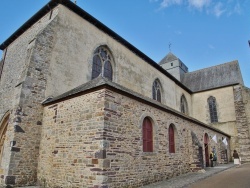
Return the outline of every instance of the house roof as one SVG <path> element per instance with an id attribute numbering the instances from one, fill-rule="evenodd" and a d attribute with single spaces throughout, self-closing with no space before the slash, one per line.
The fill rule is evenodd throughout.
<path id="1" fill-rule="evenodd" d="M 188 87 L 188 88 L 194 92 L 198 92 L 217 88 L 225 87 L 230 85 L 241 84 L 243 85 L 243 81 L 238 61 L 233 61 L 231 62 L 230 62 L 215 66 L 202 69 L 184 74 L 184 79 L 183 77 L 182 83 Z"/>
<path id="2" fill-rule="evenodd" d="M 43 102 L 42 104 L 46 106 L 54 104 L 63 101 L 91 92 L 104 88 L 106 88 L 122 94 L 131 98 L 133 98 L 141 102 L 152 106 L 156 108 L 167 112 L 175 115 L 182 118 L 200 125 L 201 126 L 217 132 L 221 133 L 230 137 L 231 136 L 227 134 L 202 122 L 198 121 L 198 120 L 171 108 L 159 102 L 148 97 L 146 97 L 140 94 L 120 85 L 109 80 L 101 76 L 98 77 L 71 90 L 63 94 L 53 98 L 51 98 Z"/>
<path id="3" fill-rule="evenodd" d="M 63 5 L 78 15 L 104 32 L 126 47 L 146 62 L 152 66 L 165 75 L 186 91 L 190 93 L 192 93 L 192 91 L 180 82 L 173 76 L 165 70 L 159 65 L 154 61 L 123 38 L 113 31 L 98 20 L 89 14 L 85 11 L 69 0 L 52 0 L 47 4 L 32 17 L 26 22 L 15 32 L 5 41 L 0 45 L 0 49 L 3 50 L 6 48 L 21 35 L 46 14 L 49 12 L 58 5 L 61 4 Z"/>

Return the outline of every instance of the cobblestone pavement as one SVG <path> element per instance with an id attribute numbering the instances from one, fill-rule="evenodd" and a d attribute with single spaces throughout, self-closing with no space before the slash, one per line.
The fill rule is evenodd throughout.
<path id="1" fill-rule="evenodd" d="M 200 172 L 193 173 L 189 173 L 182 175 L 166 180 L 158 182 L 148 185 L 141 187 L 144 188 L 186 188 L 193 183 L 206 178 L 223 171 L 233 167 L 235 167 L 236 166 L 232 163 L 228 163 L 230 164 L 219 164 L 218 166 L 205 168 L 205 170 L 203 170 Z M 21 188 L 39 188 L 39 186 L 28 186 L 26 187 L 18 187 Z"/>

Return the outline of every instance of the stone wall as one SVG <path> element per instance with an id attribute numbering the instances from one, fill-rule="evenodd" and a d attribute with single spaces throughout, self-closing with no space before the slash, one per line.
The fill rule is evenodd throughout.
<path id="1" fill-rule="evenodd" d="M 246 113 L 249 130 L 249 137 L 250 135 L 250 88 L 244 87 L 243 88 L 243 98 L 245 106 Z"/>
<path id="2" fill-rule="evenodd" d="M 197 151 L 195 156 L 194 154 L 197 149 L 197 147 L 193 145 L 191 134 L 192 130 L 197 137 L 200 143 L 204 143 L 204 134 L 207 133 L 211 139 L 216 133 L 218 139 L 223 137 L 223 135 L 214 132 L 182 118 L 145 104 L 111 91 L 106 91 L 106 101 L 105 120 L 106 138 L 109 142 L 109 148 L 106 149 L 107 153 L 107 158 L 111 159 L 111 164 L 110 169 L 106 169 L 110 183 L 106 183 L 111 187 L 125 187 L 129 185 L 137 187 L 150 183 L 182 174 L 191 170 L 189 165 L 197 163 Z M 154 153 L 148 153 L 142 152 L 142 124 L 144 117 L 150 117 L 152 120 L 154 128 Z M 176 129 L 176 153 L 170 154 L 168 149 L 168 129 L 170 124 L 174 124 Z M 215 146 L 217 151 L 219 151 L 219 145 L 216 145 L 214 141 L 210 141 L 209 146 L 209 150 Z M 220 159 L 220 156 L 218 152 L 218 159 Z"/>
<path id="3" fill-rule="evenodd" d="M 10 117 L 4 147 L 5 148 L 2 160 L 2 174 L 1 184 L 16 185 L 31 185 L 36 183 L 39 145 L 40 143 L 40 133 L 41 129 L 43 108 L 40 103 L 44 100 L 44 93 L 46 86 L 46 79 L 48 72 L 50 52 L 52 51 L 54 38 L 53 35 L 55 22 L 53 22 L 57 14 L 57 8 L 50 19 L 49 13 L 36 23 L 5 49 L 6 55 L 4 61 L 3 73 L 0 82 L 0 120 L 6 112 L 10 112 Z"/>
<path id="4" fill-rule="evenodd" d="M 40 185 L 48 187 L 112 187 L 116 188 L 121 187 L 137 187 L 186 173 L 198 167 L 197 140 L 194 144 L 191 133 L 195 135 L 199 142 L 200 146 L 204 148 L 204 134 L 207 133 L 210 139 L 209 146 L 209 150 L 213 147 L 220 152 L 220 146 L 211 140 L 216 133 L 218 139 L 222 139 L 223 135 L 210 129 L 202 127 L 193 121 L 181 117 L 181 115 L 175 115 L 164 108 L 157 105 L 153 102 L 149 103 L 142 100 L 136 100 L 133 96 L 129 96 L 106 89 L 101 89 L 90 93 L 86 94 L 47 106 L 44 109 L 42 137 L 39 158 L 38 176 Z M 153 142 L 154 147 L 153 152 L 142 152 L 142 122 L 145 117 L 149 117 L 153 124 Z M 169 153 L 168 138 L 168 129 L 170 124 L 174 124 L 176 132 L 175 133 L 176 153 Z M 218 162 L 220 162 L 220 154 L 218 153 Z"/>
<path id="5" fill-rule="evenodd" d="M 235 148 L 238 141 L 237 138 L 236 117 L 235 107 L 233 86 L 229 86 L 227 87 L 196 93 L 195 92 L 192 96 L 193 108 L 192 107 L 193 113 L 193 117 L 199 120 L 220 130 L 230 135 L 231 135 L 231 140 L 230 145 L 232 150 Z M 218 121 L 217 123 L 211 123 L 208 103 L 207 100 L 210 96 L 212 96 L 216 98 Z"/>
<path id="6" fill-rule="evenodd" d="M 234 89 L 235 108 L 236 116 L 237 136 L 237 141 L 235 149 L 239 152 L 240 157 L 242 158 L 242 162 L 249 162 L 250 160 L 250 139 L 249 132 L 250 134 L 249 125 L 249 101 L 250 97 L 249 93 L 250 93 L 248 88 L 245 88 L 241 86 L 235 86 Z"/>
<path id="7" fill-rule="evenodd" d="M 106 153 L 103 149 L 107 142 L 103 141 L 104 123 L 104 117 L 105 95 L 103 90 L 101 91 L 95 92 L 82 96 L 45 107 L 44 112 L 42 134 L 42 138 L 40 147 L 38 173 L 39 184 L 50 188 L 55 187 L 63 187 L 67 188 L 72 187 L 92 187 L 101 184 L 105 177 L 98 172 L 105 166 L 110 166 L 110 161 L 106 160 Z"/>

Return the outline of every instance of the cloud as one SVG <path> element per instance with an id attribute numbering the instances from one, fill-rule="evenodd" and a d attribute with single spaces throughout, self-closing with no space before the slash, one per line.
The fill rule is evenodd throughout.
<path id="1" fill-rule="evenodd" d="M 220 17 L 226 10 L 223 6 L 224 5 L 220 2 L 218 3 L 214 6 L 213 12 L 216 17 Z"/>
<path id="2" fill-rule="evenodd" d="M 234 7 L 234 12 L 240 14 L 242 13 L 242 10 L 240 5 L 238 1 L 237 3 Z"/>
<path id="3" fill-rule="evenodd" d="M 182 6 L 189 9 L 193 10 L 197 10 L 201 12 L 203 11 L 207 13 L 208 14 L 213 15 L 217 17 L 219 17 L 225 14 L 229 16 L 232 14 L 241 14 L 242 10 L 241 6 L 238 0 L 149 0 L 150 2 L 159 3 L 161 9 L 167 8 L 174 5 L 178 6 Z"/>
<path id="4" fill-rule="evenodd" d="M 193 7 L 199 10 L 202 10 L 204 6 L 205 7 L 206 7 L 210 5 L 211 1 L 212 0 L 188 0 L 188 2 L 189 6 Z"/>
<path id="5" fill-rule="evenodd" d="M 163 8 L 167 7 L 171 5 L 176 5 L 174 4 L 178 5 L 181 5 L 183 1 L 184 0 L 163 0 L 161 3 L 161 8 Z"/>

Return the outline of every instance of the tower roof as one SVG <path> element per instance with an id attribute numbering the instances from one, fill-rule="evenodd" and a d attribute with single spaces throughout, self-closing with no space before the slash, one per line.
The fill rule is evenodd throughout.
<path id="1" fill-rule="evenodd" d="M 175 56 L 172 52 L 170 52 L 159 62 L 159 66 L 160 65 L 171 62 L 177 60 L 181 62 L 181 60 Z"/>

